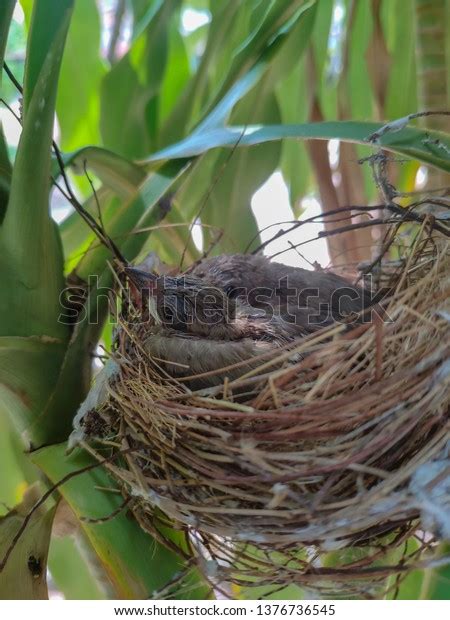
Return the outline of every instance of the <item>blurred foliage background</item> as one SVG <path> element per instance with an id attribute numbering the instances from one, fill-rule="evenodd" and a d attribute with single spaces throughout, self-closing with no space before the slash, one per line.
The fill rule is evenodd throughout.
<path id="1" fill-rule="evenodd" d="M 357 163 L 372 152 L 365 139 L 382 124 L 422 109 L 448 110 L 450 94 L 449 0 L 59 0 L 3 0 L 0 11 L 1 53 L 24 95 L 3 71 L 0 146 L 0 270 L 4 289 L 0 303 L 0 511 L 5 514 L 37 480 L 43 487 L 91 461 L 86 454 L 65 458 L 64 445 L 74 413 L 87 392 L 102 349 L 111 345 L 111 327 L 106 321 L 108 307 L 101 287 L 111 285 L 110 256 L 72 207 L 74 197 L 102 224 L 129 260 L 139 261 L 152 250 L 169 264 L 190 263 L 205 252 L 243 251 L 275 236 L 282 219 L 293 221 L 343 206 L 377 204 L 380 200 L 369 166 Z M 142 532 L 124 511 L 105 523 L 80 522 L 81 517 L 101 518 L 119 508 L 120 501 L 104 471 L 91 470 L 60 488 L 67 510 L 58 509 L 55 523 L 48 516 L 57 499 L 50 500 L 36 529 L 50 540 L 49 571 L 50 594 L 70 598 L 149 597 L 182 571 L 182 561 Z M 449 132 L 448 117 L 426 117 L 427 130 L 421 129 L 421 119 L 397 133 L 387 133 L 379 142 L 398 159 L 389 163 L 390 180 L 403 192 L 448 185 L 450 163 L 448 135 L 439 137 L 446 148 L 431 148 L 425 139 L 435 130 Z M 350 268 L 371 257 L 381 230 L 364 228 L 314 244 L 307 261 Z M 436 582 L 434 574 L 413 573 L 394 594 L 401 598 L 449 597 L 448 574 L 440 572 Z M 67 278 L 86 293 L 83 317 L 73 329 L 58 323 L 59 296 Z M 178 596 L 198 598 L 209 593 L 193 571 L 182 576 Z M 11 554 L 8 594 L 11 598 L 25 595 L 16 575 L 23 569 L 15 552 Z M 266 248 L 268 254 L 280 252 L 279 260 L 301 265 L 303 258 L 285 241 Z M 53 137 L 60 147 L 74 196 L 65 187 L 51 144 Z M 361 217 L 348 212 L 345 219 L 318 225 L 316 232 L 331 230 Z M 295 587 L 277 596 L 300 597 L 306 595 Z M 256 200 L 261 186 L 268 188 L 262 201 Z M 23 445 L 37 449 L 29 459 Z M 0 550 L 8 549 L 8 541 L 0 537 Z M 305 241 L 302 235 L 289 239 L 291 244 Z M 99 280 L 85 286 L 92 274 Z M 100 307 L 99 321 L 91 320 Z"/>

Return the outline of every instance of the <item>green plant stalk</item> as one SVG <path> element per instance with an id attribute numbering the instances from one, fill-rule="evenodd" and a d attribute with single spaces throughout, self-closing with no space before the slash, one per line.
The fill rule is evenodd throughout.
<path id="1" fill-rule="evenodd" d="M 58 77 L 65 40 L 70 20 L 72 2 L 64 1 L 55 5 L 45 0 L 39 0 L 35 3 L 29 39 L 24 94 L 25 101 L 23 127 L 12 175 L 9 202 L 0 232 L 0 247 L 2 254 L 0 272 L 4 285 L 10 289 L 10 294 L 0 299 L 0 334 L 18 336 L 46 336 L 66 341 L 69 335 L 67 327 L 58 322 L 59 310 L 59 297 L 64 285 L 63 274 L 63 259 L 59 235 L 49 212 L 50 172 L 50 158 Z M 54 29 L 49 38 L 47 30 L 50 21 Z"/>

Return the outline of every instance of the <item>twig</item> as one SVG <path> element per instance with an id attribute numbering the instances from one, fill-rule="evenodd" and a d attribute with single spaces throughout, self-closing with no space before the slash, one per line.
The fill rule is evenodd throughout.
<path id="1" fill-rule="evenodd" d="M 103 221 L 101 209 L 97 193 L 92 180 L 88 172 L 87 166 L 87 162 L 86 158 L 83 162 L 83 166 L 86 177 L 90 185 L 93 194 L 97 209 L 100 225 L 102 230 L 105 231 L 105 227 Z"/>
<path id="2" fill-rule="evenodd" d="M 80 517 L 80 520 L 85 523 L 92 524 L 99 524 L 107 522 L 113 519 L 119 514 L 127 507 L 131 500 L 131 496 L 127 496 L 124 500 L 117 509 L 116 509 L 108 515 L 98 518 Z"/>
<path id="3" fill-rule="evenodd" d="M 73 191 L 69 182 L 62 157 L 57 143 L 53 140 L 52 145 L 59 167 L 66 191 L 63 190 L 53 177 L 52 180 L 55 185 L 64 196 L 76 210 L 99 238 L 100 242 L 106 246 L 116 258 L 122 266 L 127 265 L 128 263 L 116 245 L 106 233 L 101 223 L 100 227 L 95 220 L 84 208 L 78 200 Z M 23 94 L 23 88 L 5 62 L 3 64 L 5 71 L 9 78 L 20 93 Z M 15 117 L 18 118 L 12 110 L 11 110 Z M 87 175 L 90 182 L 89 174 Z"/>
<path id="4" fill-rule="evenodd" d="M 275 240 L 290 233 L 297 228 L 308 223 L 314 222 L 319 219 L 343 214 L 349 211 L 358 211 L 364 213 L 369 213 L 372 211 L 378 211 L 385 206 L 383 205 L 366 206 L 355 205 L 345 206 L 312 216 L 303 220 L 292 220 L 284 221 L 269 225 L 259 230 L 257 235 L 252 238 L 245 248 L 244 253 L 247 253 L 252 244 L 261 233 L 275 226 L 279 226 L 281 224 L 292 224 L 292 227 L 287 230 L 280 230 L 270 239 L 258 245 L 256 249 L 252 250 L 251 254 L 256 254 L 263 250 L 264 248 Z M 341 220 L 337 219 L 330 221 L 335 222 Z"/>

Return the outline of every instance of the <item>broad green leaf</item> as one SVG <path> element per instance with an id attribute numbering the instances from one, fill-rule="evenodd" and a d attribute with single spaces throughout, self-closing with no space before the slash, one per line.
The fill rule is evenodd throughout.
<path id="1" fill-rule="evenodd" d="M 81 552 L 82 548 L 83 540 L 79 535 L 77 540 L 75 536 L 67 536 L 60 538 L 53 536 L 51 540 L 48 561 L 51 576 L 58 590 L 62 592 L 66 599 L 73 600 L 95 600 L 107 598 L 97 582 L 97 574 L 93 574 L 87 563 L 85 555 Z"/>
<path id="2" fill-rule="evenodd" d="M 348 0 L 345 4 L 345 15 L 341 27 L 342 31 L 339 49 L 330 49 L 331 54 L 330 67 L 334 67 L 331 94 L 327 88 L 327 81 L 322 78 L 321 97 L 321 104 L 324 120 L 340 119 L 345 120 L 353 117 L 355 95 L 354 90 L 358 89 L 357 95 L 363 98 L 361 109 L 358 113 L 358 118 L 366 119 L 368 114 L 372 115 L 376 107 L 372 85 L 370 81 L 371 69 L 373 54 L 369 56 L 368 44 L 375 35 L 372 26 L 372 7 L 367 3 L 363 6 Z M 371 155 L 370 150 L 361 146 L 343 145 L 339 152 L 338 170 L 341 176 L 341 182 L 338 191 L 341 200 L 346 203 L 375 200 L 376 189 L 371 171 L 369 166 L 358 166 L 357 161 Z M 340 62 L 335 59 L 341 55 Z M 330 46 L 334 43 L 330 38 Z M 374 4 L 373 11 L 377 10 Z M 360 59 L 359 64 L 355 59 Z"/>
<path id="3" fill-rule="evenodd" d="M 348 121 L 308 123 L 294 125 L 279 125 L 236 127 L 225 127 L 194 134 L 183 140 L 154 154 L 144 161 L 148 163 L 199 155 L 211 149 L 219 147 L 233 147 L 239 139 L 239 148 L 287 138 L 316 139 L 330 140 L 335 139 L 367 145 L 367 139 L 374 133 L 383 127 L 381 123 Z M 398 131 L 387 132 L 378 139 L 377 146 L 429 164 L 446 171 L 450 171 L 450 161 L 446 153 L 450 146 L 450 136 L 441 132 L 420 130 L 412 127 L 406 127 Z"/>
<path id="4" fill-rule="evenodd" d="M 69 274 L 95 238 L 95 234 L 77 212 L 73 211 L 59 226 L 63 246 L 65 261 L 65 272 Z M 105 218 L 106 207 L 112 199 L 112 192 L 103 186 L 96 192 L 98 200 L 92 195 L 87 199 L 83 205 L 85 210 L 98 220 L 98 216 L 97 201 L 101 205 L 102 219 Z"/>
<path id="5" fill-rule="evenodd" d="M 45 0 L 35 3 L 29 41 L 24 96 L 27 102 L 24 124 L 13 171 L 9 203 L 0 233 L 0 246 L 2 253 L 0 272 L 4 286 L 11 289 L 9 296 L 2 296 L 0 303 L 0 315 L 1 331 L 3 335 L 44 335 L 66 339 L 69 330 L 58 322 L 59 310 L 59 295 L 64 285 L 62 268 L 63 264 L 59 238 L 49 214 L 50 164 L 50 151 L 52 138 L 57 82 L 64 43 L 70 18 L 70 3 L 58 2 L 58 9 L 50 9 L 49 3 Z M 55 27 L 50 40 L 48 30 L 49 24 Z M 40 47 L 48 43 L 43 57 Z M 46 8 L 50 10 L 51 16 L 46 14 Z"/>
<path id="6" fill-rule="evenodd" d="M 132 4 L 134 17 L 133 30 L 133 40 L 135 40 L 143 33 L 162 6 L 164 0 L 139 0 L 132 0 Z"/>
<path id="7" fill-rule="evenodd" d="M 197 70 L 179 97 L 178 101 L 164 124 L 160 129 L 159 143 L 163 145 L 169 144 L 185 135 L 188 127 L 193 125 L 199 120 L 198 116 L 200 106 L 208 87 L 209 72 L 234 29 L 236 23 L 241 23 L 236 18 L 237 11 L 242 9 L 242 4 L 233 1 L 215 5 L 217 10 L 210 25 L 205 49 L 202 55 Z"/>
<path id="8" fill-rule="evenodd" d="M 420 599 L 431 600 L 450 600 L 450 543 L 447 541 L 443 541 L 439 546 L 436 555 L 437 557 L 446 558 L 447 562 L 441 567 L 426 570 L 420 594 Z"/>
<path id="9" fill-rule="evenodd" d="M 23 108 L 25 117 L 31 102 L 35 88 L 50 64 L 54 65 L 53 72 L 44 79 L 54 82 L 53 87 L 56 92 L 56 78 L 59 72 L 63 45 L 69 23 L 71 13 L 73 8 L 74 0 L 59 0 L 55 2 L 51 0 L 35 0 L 33 4 L 33 10 L 31 18 L 31 25 L 28 37 L 27 48 L 27 54 L 24 78 Z M 54 106 L 50 105 L 54 96 L 49 85 L 47 96 L 43 88 L 40 94 L 40 102 L 43 97 L 49 97 L 45 103 L 45 107 L 53 113 Z M 49 60 L 49 53 L 54 58 Z M 54 42 L 59 39 L 57 46 Z"/>
<path id="10" fill-rule="evenodd" d="M 1 84 L 1 74 L 3 71 L 3 64 L 4 56 L 8 35 L 8 33 L 12 17 L 15 4 L 15 0 L 3 0 L 0 6 L 0 65 L 1 69 L 0 74 L 0 86 Z"/>
<path id="11" fill-rule="evenodd" d="M 315 66 L 319 80 L 330 83 L 328 68 L 328 54 L 332 51 L 329 49 L 330 43 L 330 32 L 335 4 L 333 0 L 323 0 L 317 3 L 317 8 L 313 34 L 313 41 Z M 336 40 L 332 42 L 336 45 Z"/>
<path id="12" fill-rule="evenodd" d="M 244 247 L 250 238 L 257 234 L 257 226 L 250 208 L 250 200 L 253 193 L 274 169 L 279 160 L 279 149 L 259 148 L 253 153 L 235 153 L 231 161 L 227 162 L 229 155 L 225 153 L 218 157 L 214 168 L 208 171 L 210 160 L 203 172 L 203 162 L 196 168 L 195 179 L 201 178 L 201 190 L 204 196 L 209 195 L 201 216 L 203 223 L 225 229 L 225 237 L 221 249 L 235 250 Z M 199 125 L 191 136 L 197 135 L 224 123 L 240 100 L 245 111 L 240 118 L 249 122 L 273 120 L 280 120 L 278 112 L 274 115 L 276 103 L 269 94 L 277 82 L 289 72 L 306 46 L 313 25 L 316 5 L 312 2 L 303 5 L 301 11 L 294 11 L 295 16 L 270 45 L 253 66 L 237 80 L 217 105 Z M 292 9 L 292 5 L 286 14 L 287 6 L 278 14 L 281 4 L 274 13 L 273 7 L 265 11 L 258 25 L 248 40 L 244 41 L 238 54 L 244 63 L 243 51 L 247 50 L 250 60 L 255 52 L 255 45 L 261 44 L 258 38 L 270 26 L 271 32 L 278 27 L 270 22 L 271 19 L 285 19 Z M 199 186 L 188 179 L 186 188 L 182 189 L 181 202 L 186 217 L 193 217 L 204 201 L 199 196 Z M 236 220 L 240 222 L 238 234 L 234 233 L 232 242 L 229 233 Z M 272 112 L 268 115 L 261 112 L 265 107 Z M 217 182 L 217 186 L 209 193 L 209 187 Z M 224 203 L 228 206 L 228 218 L 225 214 Z M 211 233 L 206 235 L 206 240 L 211 239 Z M 242 180 L 243 169 L 247 171 Z"/>
<path id="13" fill-rule="evenodd" d="M 0 599 L 25 600 L 48 599 L 47 582 L 47 560 L 52 524 L 56 507 L 50 508 L 45 503 L 30 519 L 23 534 L 14 547 L 3 570 L 0 569 Z M 0 518 L 0 562 L 2 561 L 9 549 L 13 538 L 17 533 L 29 511 L 33 506 L 38 496 L 38 487 L 30 489 L 21 504 L 17 506 L 6 515 Z"/>
<path id="14" fill-rule="evenodd" d="M 177 203 L 185 221 L 191 223 L 196 216 L 207 198 L 214 181 L 219 176 L 219 170 L 218 161 L 221 155 L 220 150 L 214 149 L 198 157 L 192 164 L 190 171 L 182 180 L 181 186 L 177 188 L 176 199 Z"/>
<path id="15" fill-rule="evenodd" d="M 26 27 L 29 28 L 29 26 L 31 22 L 31 17 L 35 0 L 19 0 L 21 6 L 24 13 Z"/>
<path id="16" fill-rule="evenodd" d="M 200 134 L 224 124 L 235 105 L 253 88 L 267 71 L 267 84 L 272 84 L 283 77 L 283 71 L 287 72 L 290 67 L 294 65 L 292 43 L 300 39 L 301 45 L 296 46 L 296 52 L 299 56 L 303 51 L 309 36 L 314 19 L 315 7 L 315 2 L 308 2 L 302 6 L 301 12 L 296 8 L 297 17 L 283 28 L 274 41 L 262 48 L 257 57 L 257 62 L 252 65 L 253 56 L 264 42 L 259 40 L 260 35 L 252 37 L 245 47 L 237 56 L 235 62 L 235 68 L 231 68 L 229 77 L 218 95 L 216 104 L 204 119 L 196 128 L 192 135 Z M 291 3 L 291 7 L 286 13 L 282 13 L 285 18 L 290 15 L 296 3 Z M 250 68 L 244 73 L 239 67 L 239 63 Z M 261 28 L 266 37 L 268 25 Z M 235 82 L 231 81 L 235 76 L 242 75 Z M 278 23 L 281 18 L 277 13 L 278 19 L 274 21 Z M 292 39 L 289 32 L 293 29 Z M 273 26 L 268 30 L 272 34 Z M 293 28 L 297 23 L 299 28 Z M 244 51 L 249 57 L 244 55 Z"/>
<path id="17" fill-rule="evenodd" d="M 160 132 L 163 124 L 174 108 L 180 96 L 183 92 L 189 80 L 191 74 L 188 54 L 186 48 L 187 43 L 180 34 L 176 20 L 172 20 L 169 25 L 169 46 L 166 70 L 160 87 L 159 98 L 159 109 L 158 113 L 159 123 L 157 139 L 158 147 L 163 146 L 160 142 Z"/>
<path id="18" fill-rule="evenodd" d="M 413 600 L 418 599 L 425 576 L 426 572 L 425 570 L 414 570 L 405 576 L 399 575 L 399 583 L 398 590 L 396 593 L 396 600 Z M 395 585 L 392 591 L 392 595 L 395 591 Z M 386 597 L 391 599 L 391 596 Z"/>
<path id="19" fill-rule="evenodd" d="M 158 206 L 158 201 L 171 187 L 186 168 L 186 161 L 170 162 L 156 171 L 149 174 L 130 201 L 123 202 L 117 210 L 107 230 L 108 234 L 118 242 L 116 243 L 130 261 L 135 257 L 148 235 L 144 233 L 134 235 L 130 234 L 134 228 L 140 228 L 153 225 L 161 219 L 161 212 Z M 77 268 L 77 274 L 83 279 L 87 279 L 90 275 L 102 273 L 105 268 L 106 261 L 112 258 L 108 249 L 102 246 L 90 252 L 81 260 Z"/>
<path id="20" fill-rule="evenodd" d="M 30 463 L 25 453 L 23 444 L 7 413 L 0 409 L 0 471 L 4 473 L 0 478 L 0 515 L 6 514 L 15 505 L 22 500 L 24 492 L 28 486 L 36 481 L 38 473 L 37 468 Z"/>
<path id="21" fill-rule="evenodd" d="M 269 66 L 265 78 L 268 86 L 275 87 L 279 82 L 293 73 L 302 62 L 302 58 L 310 43 L 312 35 L 316 27 L 317 17 L 320 13 L 319 9 L 320 3 L 313 1 L 304 3 L 294 19 L 282 31 L 279 48 Z M 298 110 L 298 114 L 304 114 L 303 110 Z M 300 120 L 298 115 L 294 120 L 297 122 Z"/>
<path id="22" fill-rule="evenodd" d="M 99 56 L 100 40 L 100 22 L 96 3 L 91 0 L 76 0 L 64 52 L 58 89 L 56 109 L 61 132 L 61 146 L 64 150 L 69 151 L 87 144 L 98 144 L 100 140 L 99 129 L 100 103 L 99 98 L 99 92 L 101 81 L 105 73 L 105 68 Z"/>
<path id="23" fill-rule="evenodd" d="M 277 94 L 283 123 L 304 122 L 308 119 L 309 108 L 310 104 L 307 89 L 307 79 L 305 62 L 300 61 L 295 69 L 277 86 Z M 311 168 L 305 145 L 302 141 L 284 140 L 282 146 L 282 156 L 280 164 L 284 179 L 288 186 L 291 206 L 295 210 L 298 200 L 307 193 L 311 182 Z"/>
<path id="24" fill-rule="evenodd" d="M 371 3 L 362 2 L 355 5 L 355 17 L 350 36 L 349 63 L 347 81 L 349 92 L 350 113 L 352 118 L 364 120 L 368 118 L 372 118 L 375 110 L 373 91 L 366 59 L 366 51 L 372 32 L 373 27 L 372 8 Z"/>
<path id="25" fill-rule="evenodd" d="M 305 599 L 305 592 L 298 586 L 293 584 L 281 589 L 279 585 L 267 586 L 243 587 L 233 586 L 233 592 L 238 600 L 290 600 L 301 600 Z M 309 591 L 307 594 L 310 595 Z"/>
<path id="26" fill-rule="evenodd" d="M 195 247 L 190 234 L 190 225 L 189 218 L 186 207 L 190 205 L 184 204 L 182 212 L 174 201 L 169 212 L 158 230 L 158 235 L 151 234 L 147 241 L 143 246 L 137 259 L 138 262 L 143 259 L 151 252 L 155 252 L 161 261 L 170 265 L 179 265 L 181 257 L 185 251 L 184 264 L 191 264 L 200 257 L 198 250 Z"/>
<path id="27" fill-rule="evenodd" d="M 278 37 L 282 40 L 286 37 L 288 32 L 305 11 L 307 11 L 315 4 L 315 0 L 310 0 L 306 2 L 303 0 L 279 0 L 273 3 L 271 8 L 267 13 L 262 23 L 255 31 L 251 32 L 247 39 L 236 53 L 232 63 L 227 77 L 217 96 L 216 102 L 220 101 L 236 80 L 238 76 L 246 72 L 263 53 L 266 53 L 275 44 Z"/>
<path id="28" fill-rule="evenodd" d="M 153 593 L 162 588 L 183 569 L 183 564 L 179 557 L 158 543 L 141 529 L 135 520 L 129 517 L 127 510 L 122 510 L 111 519 L 95 524 L 81 519 L 82 527 L 110 578 L 118 598 L 141 599 L 151 598 Z M 121 494 L 113 491 L 117 486 L 103 468 L 97 468 L 73 477 L 59 488 L 60 493 L 68 503 L 78 518 L 97 519 L 113 514 L 120 506 L 123 500 Z M 79 451 L 69 456 L 65 454 L 66 445 L 56 445 L 39 450 L 32 455 L 33 462 L 38 465 L 53 482 L 57 482 L 66 475 L 94 463 L 93 458 Z M 191 579 L 192 591 L 183 593 L 182 598 L 201 598 L 206 595 L 206 590 L 198 577 L 194 575 Z M 181 543 L 180 535 L 174 533 L 174 537 L 178 537 Z"/>
<path id="29" fill-rule="evenodd" d="M 168 32 L 170 22 L 179 5 L 179 0 L 167 0 L 152 17 L 146 28 L 134 42 L 127 54 L 116 64 L 103 81 L 101 100 L 101 130 L 105 146 L 127 157 L 141 157 L 156 144 L 158 124 L 159 92 L 164 77 L 168 55 Z"/>
<path id="30" fill-rule="evenodd" d="M 72 165 L 75 171 L 81 174 L 85 173 L 85 164 L 88 172 L 94 172 L 97 177 L 109 188 L 121 196 L 126 197 L 135 192 L 140 183 L 144 180 L 146 174 L 144 169 L 125 158 L 109 150 L 103 148 L 91 146 L 87 146 L 72 152 L 64 154 L 63 159 L 65 165 Z M 58 176 L 60 172 L 58 161 L 53 161 L 53 176 Z"/>
<path id="31" fill-rule="evenodd" d="M 4 415 L 9 415 L 17 429 L 36 445 L 46 440 L 46 435 L 51 430 L 43 426 L 39 417 L 44 409 L 58 377 L 65 350 L 65 344 L 57 340 L 46 337 L 0 337 L 0 412 Z"/>
<path id="32" fill-rule="evenodd" d="M 251 16 L 250 3 L 229 3 L 215 14 L 210 28 L 207 44 L 199 68 L 169 119 L 163 131 L 163 143 L 167 143 L 169 136 L 172 140 L 183 132 L 188 125 L 193 126 L 198 116 L 207 115 L 200 123 L 195 132 L 224 123 L 235 105 L 253 88 L 269 67 L 269 62 L 284 45 L 294 27 L 314 6 L 314 0 L 304 2 L 271 2 L 269 9 L 262 11 L 262 18 L 256 21 L 256 25 L 235 50 L 230 44 L 239 29 L 245 34 L 246 21 Z M 220 80 L 214 96 L 202 104 L 203 95 L 208 83 L 208 74 L 214 63 L 220 67 L 221 60 L 215 58 L 222 52 L 222 63 L 227 71 L 225 79 L 220 72 Z M 274 65 L 272 73 L 280 79 L 282 75 Z M 295 63 L 295 56 L 287 51 L 286 58 L 290 58 L 291 63 Z M 233 59 L 230 67 L 230 55 Z M 202 106 L 206 112 L 200 112 Z M 304 34 L 309 33 L 305 28 Z"/>
<path id="33" fill-rule="evenodd" d="M 406 115 L 417 108 L 417 92 L 415 39 L 412 35 L 414 28 L 414 11 L 401 0 L 394 0 L 389 2 L 384 2 L 382 6 L 386 9 L 385 20 L 383 25 L 392 62 L 387 89 L 385 107 L 385 118 L 392 119 Z M 400 83 L 402 87 L 398 88 Z"/>
<path id="34" fill-rule="evenodd" d="M 386 586 L 386 599 L 407 600 L 417 599 L 418 600 L 426 570 L 414 570 L 406 574 L 394 574 L 387 579 Z M 414 555 L 419 549 L 419 542 L 412 536 L 399 548 L 391 551 L 389 555 L 389 563 L 394 565 L 404 561 L 411 563 L 421 555 Z"/>
<path id="35" fill-rule="evenodd" d="M 250 207 L 253 194 L 277 167 L 281 153 L 281 143 L 259 145 L 253 149 L 238 149 L 231 155 L 225 151 L 219 156 L 214 176 L 213 185 L 201 217 L 202 222 L 222 229 L 224 233 L 220 246 L 221 251 L 232 252 L 244 251 L 250 240 L 258 236 L 258 227 Z M 266 122 L 280 119 L 280 112 L 275 96 L 265 92 L 265 80 L 263 80 L 245 100 L 241 102 L 236 113 L 236 119 L 248 118 L 254 121 Z M 206 240 L 212 240 L 212 234 L 205 234 Z"/>

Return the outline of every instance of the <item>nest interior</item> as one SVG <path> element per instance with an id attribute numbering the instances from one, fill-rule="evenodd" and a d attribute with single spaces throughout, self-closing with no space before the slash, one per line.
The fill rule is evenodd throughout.
<path id="1" fill-rule="evenodd" d="M 370 319 L 349 331 L 344 325 L 333 325 L 290 345 L 239 378 L 207 391 L 192 392 L 165 376 L 141 348 L 140 327 L 125 321 L 119 330 L 113 358 L 120 371 L 107 383 L 108 398 L 91 414 L 91 427 L 103 428 L 103 437 L 97 438 L 96 454 L 124 449 L 124 455 L 107 466 L 131 500 L 132 509 L 143 528 L 161 537 L 161 525 L 169 521 L 186 533 L 186 543 L 211 566 L 210 576 L 227 568 L 227 577 L 241 583 L 285 583 L 323 576 L 325 569 L 311 567 L 311 548 L 325 552 L 368 544 L 389 548 L 403 542 L 422 515 L 424 529 L 440 529 L 424 506 L 441 483 L 450 478 L 437 464 L 430 475 L 427 467 L 443 455 L 449 440 L 449 275 L 450 257 L 448 240 L 423 226 L 417 229 L 409 252 L 397 262 L 379 261 L 372 272 L 389 280 L 390 293 Z M 87 430 L 89 416 L 83 420 Z"/>

